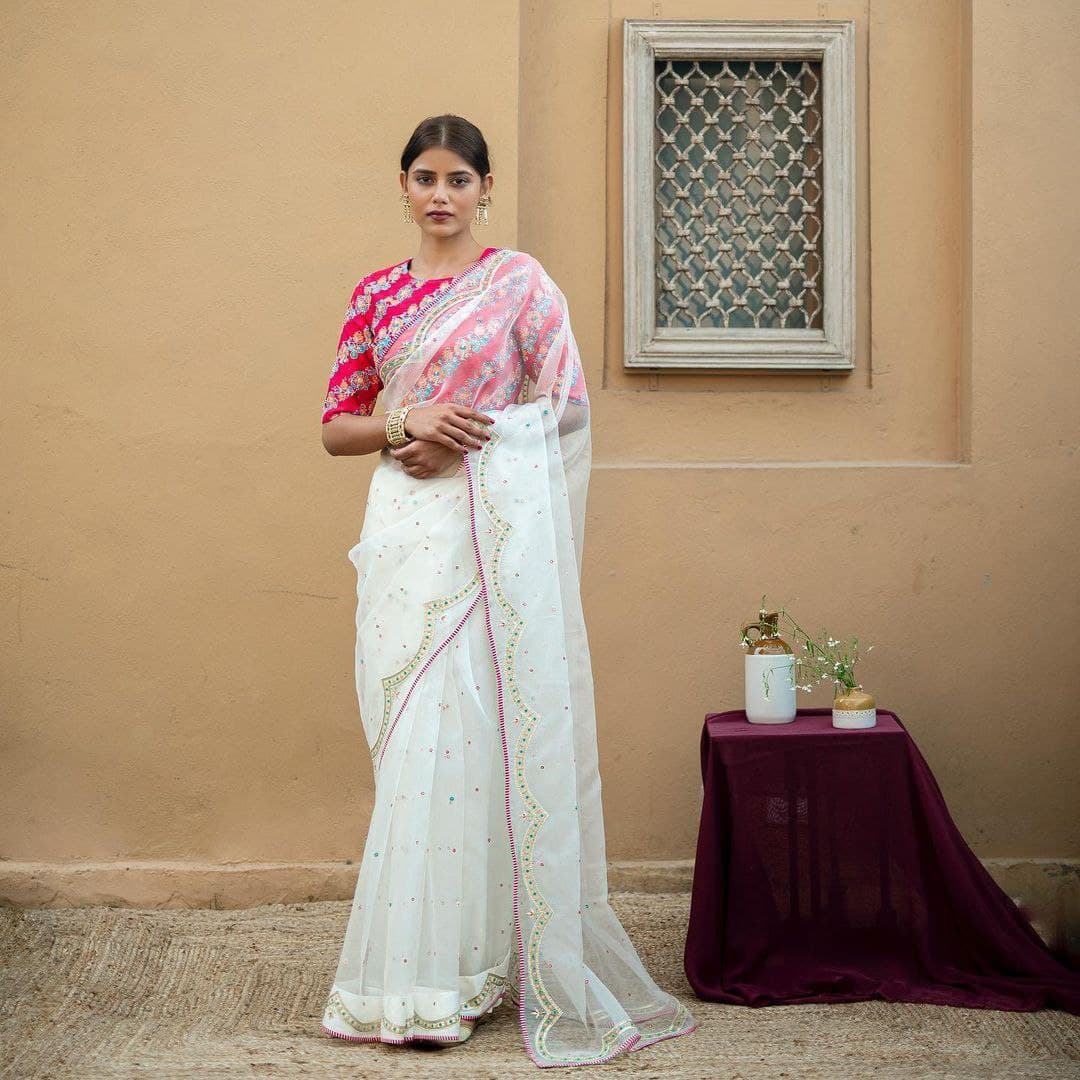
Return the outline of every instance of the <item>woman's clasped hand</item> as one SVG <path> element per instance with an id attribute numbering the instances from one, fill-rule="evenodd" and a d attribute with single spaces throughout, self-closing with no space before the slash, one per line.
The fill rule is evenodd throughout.
<path id="1" fill-rule="evenodd" d="M 495 419 L 473 408 L 450 402 L 441 402 L 410 409 L 406 419 L 406 433 L 414 439 L 403 447 L 389 448 L 389 453 L 399 461 L 406 472 L 417 479 L 447 474 L 452 464 L 454 472 L 460 466 L 462 455 L 471 448 L 481 448 L 491 435 L 483 428 Z"/>

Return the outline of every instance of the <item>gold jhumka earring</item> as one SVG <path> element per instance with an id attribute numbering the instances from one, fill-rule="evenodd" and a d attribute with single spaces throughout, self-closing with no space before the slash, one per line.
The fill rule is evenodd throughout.
<path id="1" fill-rule="evenodd" d="M 482 198 L 478 203 L 474 217 L 476 223 L 482 225 L 488 225 L 488 210 L 489 202 L 486 198 Z"/>

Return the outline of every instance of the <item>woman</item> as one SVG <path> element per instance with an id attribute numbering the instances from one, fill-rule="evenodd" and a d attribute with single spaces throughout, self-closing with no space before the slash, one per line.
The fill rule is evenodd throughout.
<path id="1" fill-rule="evenodd" d="M 324 406 L 323 442 L 332 454 L 381 453 L 372 478 L 359 542 L 348 553 L 357 570 L 356 692 L 375 773 L 375 802 L 340 960 L 321 1026 L 329 1035 L 367 1041 L 460 1043 L 507 996 L 516 1006 L 526 1048 L 539 1067 L 598 1063 L 696 1027 L 686 1008 L 652 981 L 608 902 L 591 668 L 579 588 L 585 504 L 591 457 L 589 400 L 564 297 L 536 259 L 521 251 L 477 245 L 469 223 L 485 220 L 492 180 L 484 138 L 471 123 L 444 115 L 421 122 L 402 153 L 400 178 L 405 216 L 421 227 L 420 255 L 366 275 L 352 294 Z M 381 390 L 388 415 L 370 415 Z"/>

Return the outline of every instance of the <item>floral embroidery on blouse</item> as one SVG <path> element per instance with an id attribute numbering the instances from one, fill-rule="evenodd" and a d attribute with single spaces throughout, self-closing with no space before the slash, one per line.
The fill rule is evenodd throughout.
<path id="1" fill-rule="evenodd" d="M 410 275 L 408 259 L 366 275 L 354 288 L 345 315 L 324 398 L 322 418 L 324 422 L 343 411 L 367 416 L 373 412 L 377 397 L 384 385 L 381 375 L 382 355 L 409 320 L 438 300 L 452 284 L 452 278 L 418 280 Z M 496 248 L 487 248 L 485 255 Z"/>
<path id="2" fill-rule="evenodd" d="M 396 337 L 403 325 L 411 320 L 419 310 L 423 310 L 428 307 L 449 288 L 451 281 L 448 279 L 441 282 L 432 290 L 423 295 L 419 301 L 410 305 L 402 311 L 395 314 L 377 330 L 378 358 L 385 350 L 385 341 Z M 421 283 L 414 283 L 406 292 L 406 296 L 411 295 Z M 382 316 L 391 301 L 382 304 L 378 317 Z M 396 304 L 401 302 L 397 297 L 391 302 Z"/>
<path id="3" fill-rule="evenodd" d="M 535 384 L 540 374 L 538 367 L 560 329 L 562 311 L 555 284 L 545 275 L 515 326 L 508 328 L 494 316 L 476 317 L 471 326 L 462 325 L 453 339 L 433 357 L 402 403 L 418 403 L 429 399 L 443 387 L 450 390 L 447 400 L 469 405 L 482 400 L 487 408 L 501 408 L 514 401 L 524 401 L 528 382 Z M 382 375 L 392 376 L 394 364 L 387 371 L 382 360 L 404 329 L 445 295 L 454 280 L 449 277 L 419 280 L 411 276 L 408 259 L 365 276 L 354 289 L 345 316 L 323 403 L 323 422 L 342 412 L 370 415 L 385 384 Z M 572 374 L 575 379 L 568 401 L 587 405 L 582 372 L 576 366 L 572 372 L 562 372 L 551 392 L 560 393 L 565 379 Z M 496 287 L 501 293 L 523 291 L 530 276 L 527 271 L 507 275 Z M 505 343 L 476 370 L 464 363 L 501 335 Z M 482 259 L 497 248 L 486 248 Z"/>

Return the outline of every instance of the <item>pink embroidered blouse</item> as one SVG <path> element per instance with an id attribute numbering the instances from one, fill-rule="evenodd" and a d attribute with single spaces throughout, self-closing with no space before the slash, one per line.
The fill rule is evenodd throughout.
<path id="1" fill-rule="evenodd" d="M 324 400 L 322 418 L 324 423 L 341 412 L 371 415 L 383 384 L 380 375 L 382 348 L 375 349 L 389 335 L 394 336 L 418 311 L 428 307 L 449 288 L 454 276 L 420 279 L 411 275 L 411 258 L 365 275 L 355 287 L 345 317 Z M 526 375 L 532 375 L 527 364 L 517 380 L 500 379 L 501 397 L 510 392 L 512 401 L 521 395 Z M 579 373 L 570 400 L 585 400 L 583 373 Z M 447 370 L 443 367 L 438 378 L 475 377 L 475 372 Z M 501 249 L 487 246 L 476 263 Z M 506 402 L 492 401 L 495 406 Z"/>
<path id="2" fill-rule="evenodd" d="M 344 320 L 324 402 L 322 419 L 324 423 L 342 411 L 371 416 L 379 391 L 383 388 L 375 358 L 375 345 L 389 333 L 396 333 L 401 324 L 429 305 L 449 287 L 453 277 L 419 279 L 411 275 L 411 258 L 366 275 L 355 287 Z M 487 247 L 477 261 L 484 259 L 498 248 Z"/>

